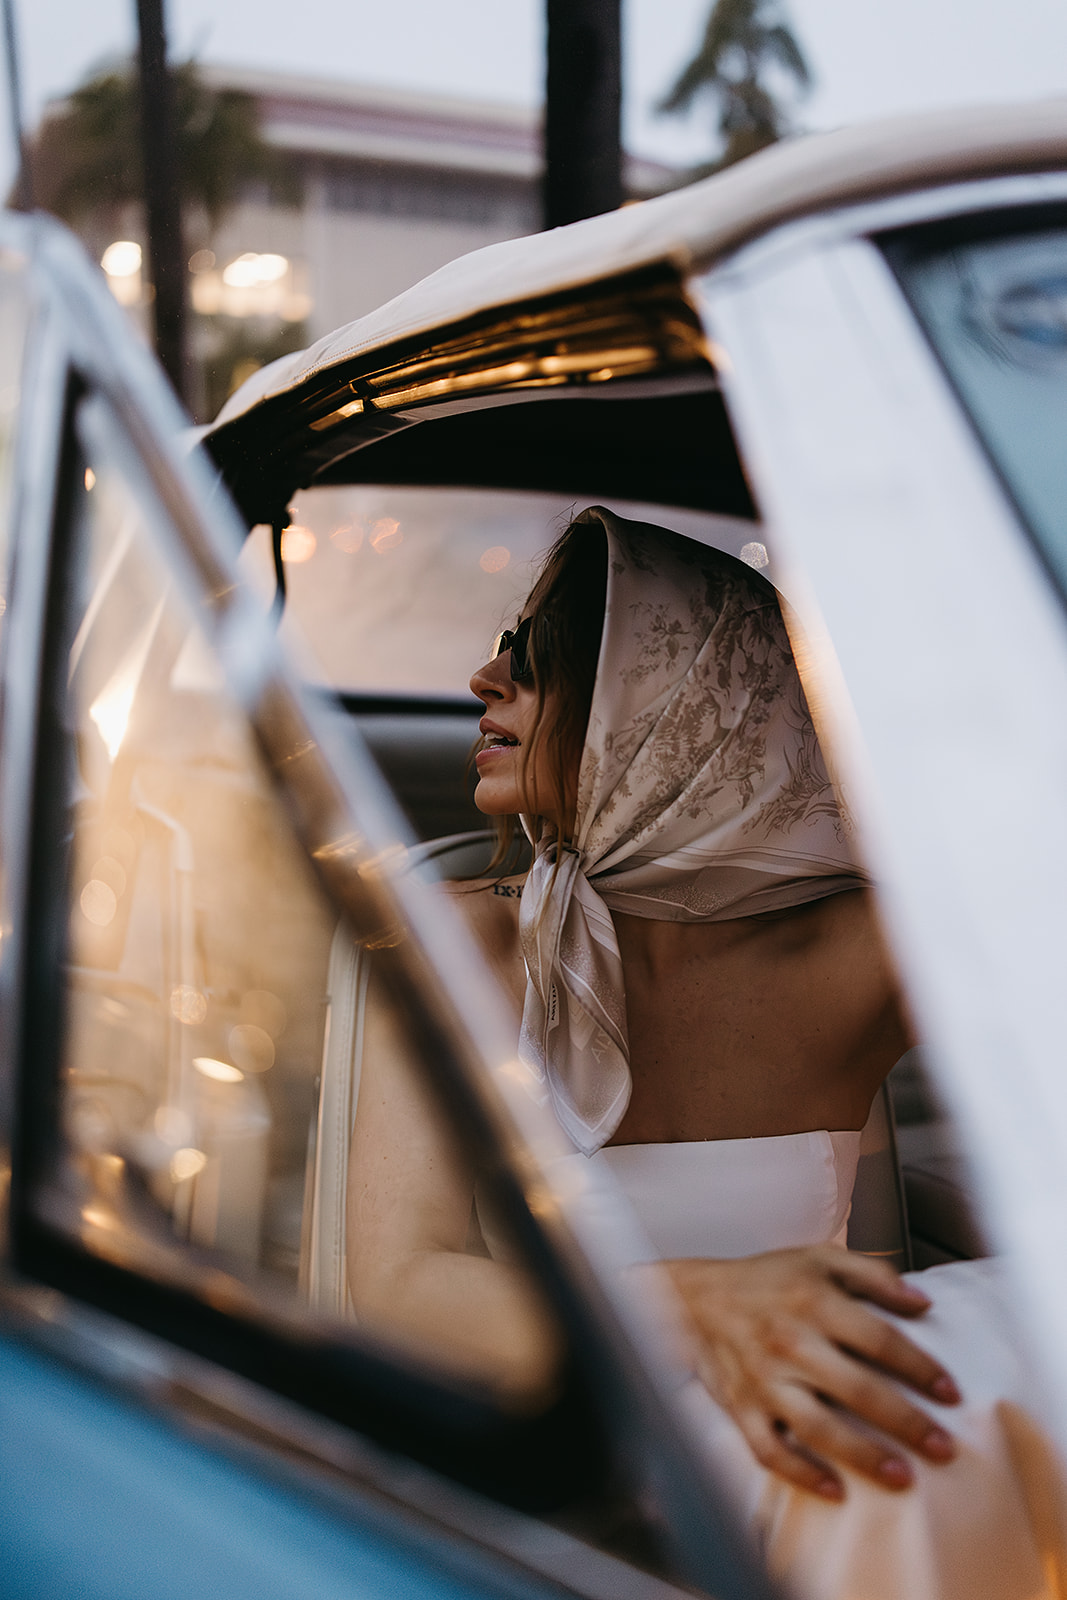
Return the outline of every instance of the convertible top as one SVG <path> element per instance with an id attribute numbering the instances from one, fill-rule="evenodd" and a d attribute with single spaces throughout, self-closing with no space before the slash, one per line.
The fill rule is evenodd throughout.
<path id="1" fill-rule="evenodd" d="M 878 121 L 780 143 L 721 173 L 680 190 L 536 236 L 505 241 L 457 259 L 371 313 L 324 337 L 304 352 L 282 358 L 254 374 L 235 392 L 207 433 L 222 429 L 264 402 L 301 388 L 336 365 L 455 325 L 473 315 L 660 265 L 680 274 L 704 266 L 776 224 L 821 210 L 919 188 L 1018 173 L 1036 173 L 1067 165 L 1067 99 L 1050 99 L 1021 105 L 969 108 Z"/>

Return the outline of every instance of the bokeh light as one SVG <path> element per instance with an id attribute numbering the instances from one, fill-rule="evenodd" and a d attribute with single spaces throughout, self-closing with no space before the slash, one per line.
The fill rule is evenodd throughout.
<path id="1" fill-rule="evenodd" d="M 171 991 L 169 1004 L 171 1013 L 178 1021 L 186 1025 L 198 1025 L 205 1020 L 208 1008 L 206 996 L 198 990 L 188 985 L 179 985 Z"/>
<path id="2" fill-rule="evenodd" d="M 399 522 L 394 518 L 384 517 L 376 520 L 371 529 L 370 542 L 376 553 L 380 554 L 399 545 L 403 541 L 403 536 Z"/>
<path id="3" fill-rule="evenodd" d="M 241 1023 L 230 1029 L 227 1042 L 234 1061 L 243 1073 L 261 1073 L 271 1069 L 275 1059 L 274 1044 L 268 1032 L 255 1024 Z"/>
<path id="4" fill-rule="evenodd" d="M 109 278 L 126 278 L 138 273 L 142 264 L 142 251 L 139 243 L 128 240 L 118 240 L 107 246 L 101 258 L 101 266 Z"/>
<path id="5" fill-rule="evenodd" d="M 242 1081 L 244 1075 L 239 1068 L 230 1063 L 209 1057 L 196 1057 L 193 1061 L 194 1068 L 204 1077 L 214 1081 L 225 1083 L 236 1083 Z"/>
<path id="6" fill-rule="evenodd" d="M 113 921 L 117 908 L 117 898 L 113 889 L 106 883 L 99 879 L 93 878 L 84 887 L 78 900 L 83 914 L 89 922 L 98 927 L 107 927 Z"/>
<path id="7" fill-rule="evenodd" d="M 281 548 L 282 558 L 285 563 L 292 565 L 305 563 L 311 559 L 317 547 L 316 537 L 310 528 L 299 524 L 293 524 L 282 531 Z"/>
<path id="8" fill-rule="evenodd" d="M 173 1181 L 177 1183 L 190 1179 L 200 1173 L 207 1164 L 207 1157 L 203 1152 L 190 1147 L 185 1147 L 176 1151 L 170 1161 L 170 1175 Z"/>
<path id="9" fill-rule="evenodd" d="M 331 541 L 338 549 L 347 554 L 354 554 L 358 552 L 364 543 L 364 528 L 362 523 L 358 518 L 340 525 L 331 535 Z"/>

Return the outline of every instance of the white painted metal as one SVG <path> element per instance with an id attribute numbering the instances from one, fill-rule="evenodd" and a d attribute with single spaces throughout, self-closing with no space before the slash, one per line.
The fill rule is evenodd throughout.
<path id="1" fill-rule="evenodd" d="M 765 243 L 703 279 L 699 292 L 709 332 L 730 358 L 723 380 L 732 416 L 812 651 L 810 680 L 859 821 L 914 1011 L 973 1158 L 989 1230 L 1010 1256 L 1024 1324 L 1046 1361 L 1067 1446 L 1067 1129 L 1062 932 L 1067 893 L 1067 628 L 1062 607 L 882 258 L 867 240 L 780 251 L 773 271 Z"/>
<path id="2" fill-rule="evenodd" d="M 793 259 L 817 249 L 885 231 L 961 216 L 1035 205 L 1050 205 L 1067 201 L 1067 171 L 1001 176 L 919 190 L 826 211 L 772 230 L 745 248 L 743 258 L 735 257 L 727 270 L 742 270 L 748 283 L 767 270 L 778 271 L 786 258 Z"/>

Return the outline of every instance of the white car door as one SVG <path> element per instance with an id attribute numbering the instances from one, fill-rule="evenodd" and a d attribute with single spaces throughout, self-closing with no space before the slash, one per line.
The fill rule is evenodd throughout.
<path id="1" fill-rule="evenodd" d="M 1067 1277 L 1061 1259 L 1067 1232 L 1067 1076 L 1064 1071 L 1062 907 L 1067 899 L 1067 719 L 1067 619 L 1051 573 L 1063 573 L 1064 492 L 1062 295 L 1067 251 L 1063 178 L 1009 179 L 895 201 L 782 229 L 710 272 L 698 287 L 706 326 L 720 348 L 728 403 L 802 628 L 809 693 L 860 822 L 909 997 L 939 1083 L 965 1138 L 986 1233 L 1007 1256 L 1024 1325 L 1043 1359 L 1058 1414 L 1060 1445 L 1067 1445 Z"/>

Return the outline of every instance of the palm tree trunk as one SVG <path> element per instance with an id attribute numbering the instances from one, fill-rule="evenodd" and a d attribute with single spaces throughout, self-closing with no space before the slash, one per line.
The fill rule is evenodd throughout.
<path id="1" fill-rule="evenodd" d="M 544 225 L 547 229 L 617 208 L 623 198 L 620 135 L 621 84 L 620 0 L 547 0 L 547 63 L 545 123 Z"/>
<path id="2" fill-rule="evenodd" d="M 184 301 L 185 273 L 179 179 L 175 148 L 172 79 L 167 66 L 163 0 L 137 0 L 141 131 L 149 276 L 156 291 L 153 308 L 157 354 L 179 397 L 187 398 Z"/>

